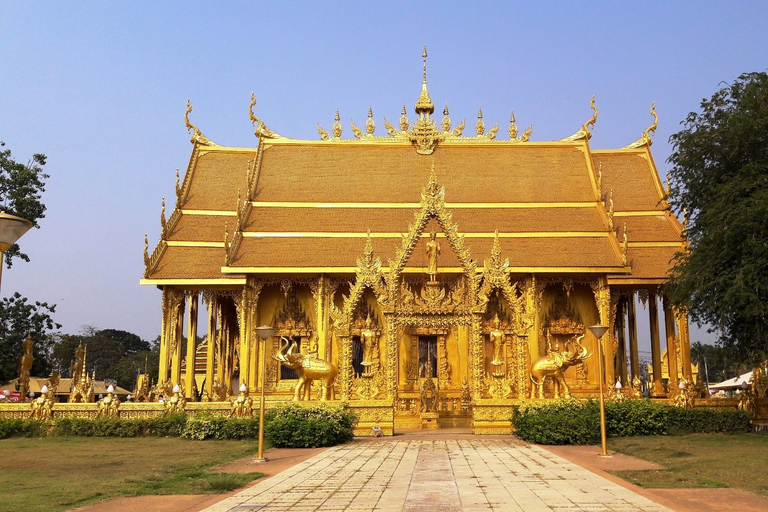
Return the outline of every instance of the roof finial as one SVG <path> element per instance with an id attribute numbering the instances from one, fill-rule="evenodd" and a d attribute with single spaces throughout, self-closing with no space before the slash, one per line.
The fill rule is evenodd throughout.
<path id="1" fill-rule="evenodd" d="M 148 268 L 150 264 L 150 258 L 148 252 L 148 237 L 146 233 L 145 232 L 144 243 L 144 254 L 145 274 L 146 276 L 146 271 Z"/>
<path id="2" fill-rule="evenodd" d="M 653 123 L 646 129 L 643 135 L 643 139 L 647 140 L 649 146 L 653 143 L 649 133 L 653 132 L 655 134 L 657 128 L 658 122 L 658 117 L 655 110 L 655 101 L 654 101 L 650 110 L 650 112 L 654 119 Z"/>
<path id="3" fill-rule="evenodd" d="M 342 127 L 340 121 L 340 116 L 338 108 L 336 111 L 335 117 L 335 121 L 333 125 L 333 134 L 336 139 L 340 138 L 340 136 L 342 132 Z"/>
<path id="4" fill-rule="evenodd" d="M 482 110 L 480 107 L 478 113 L 477 117 L 478 119 L 476 123 L 476 132 L 478 136 L 483 135 L 484 131 L 485 131 L 485 127 L 484 123 L 482 119 L 483 117 Z"/>
<path id="5" fill-rule="evenodd" d="M 510 123 L 508 131 L 509 131 L 510 140 L 512 140 L 516 139 L 518 131 L 514 114 L 513 110 L 511 113 L 510 119 Z"/>
<path id="6" fill-rule="evenodd" d="M 366 122 L 366 131 L 369 136 L 373 135 L 373 134 L 375 130 L 375 123 L 373 118 L 372 107 L 373 106 L 369 106 L 368 117 L 367 121 Z"/>
<path id="7" fill-rule="evenodd" d="M 165 215 L 165 210 L 166 206 L 165 205 L 165 201 L 164 197 L 162 197 L 161 210 L 161 227 L 164 231 L 167 223 Z"/>
<path id="8" fill-rule="evenodd" d="M 442 129 L 444 133 L 450 132 L 451 130 L 451 120 L 449 117 L 449 112 L 447 102 L 443 112 L 444 116 L 442 122 Z"/>
<path id="9" fill-rule="evenodd" d="M 422 56 L 423 56 L 423 77 L 422 90 L 417 102 L 416 101 L 415 109 L 416 113 L 423 117 L 425 115 L 430 116 L 434 111 L 434 105 L 427 91 L 426 68 L 427 51 L 425 44 Z"/>
<path id="10" fill-rule="evenodd" d="M 409 121 L 406 115 L 406 107 L 404 103 L 403 105 L 399 122 L 400 124 L 400 128 L 402 132 L 407 132 L 409 127 Z"/>

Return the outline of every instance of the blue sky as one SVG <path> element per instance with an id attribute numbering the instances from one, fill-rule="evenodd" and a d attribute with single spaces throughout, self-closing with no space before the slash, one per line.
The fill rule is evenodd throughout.
<path id="1" fill-rule="evenodd" d="M 427 43 L 429 91 L 440 111 L 447 101 L 454 123 L 465 117 L 471 126 L 481 105 L 487 127 L 498 120 L 504 133 L 512 108 L 522 129 L 533 123 L 533 141 L 559 139 L 574 133 L 590 116 L 589 99 L 596 94 L 599 117 L 591 143 L 594 148 L 619 148 L 637 139 L 652 120 L 647 110 L 655 100 L 660 121 L 652 150 L 663 177 L 671 148 L 666 141 L 689 111 L 696 110 L 701 100 L 742 73 L 768 69 L 768 2 L 495 2 L 474 3 L 434 2 L 327 3 L 185 2 L 4 2 L 0 2 L 0 139 L 24 162 L 36 151 L 48 154 L 47 214 L 39 229 L 26 234 L 21 243 L 33 260 L 3 272 L 2 294 L 18 291 L 31 299 L 58 303 L 56 318 L 67 332 L 77 332 L 82 325 L 129 330 L 151 340 L 160 331 L 160 291 L 137 284 L 143 272 L 143 234 L 148 232 L 152 248 L 159 237 L 160 196 L 174 197 L 175 168 L 186 169 L 191 149 L 183 118 L 187 97 L 195 107 L 190 119 L 214 142 L 235 146 L 255 146 L 247 111 L 251 90 L 258 96 L 256 111 L 272 130 L 290 137 L 315 139 L 317 121 L 329 129 L 338 107 L 348 137 L 352 118 L 361 126 L 371 105 L 381 134 L 384 116 L 396 120 L 404 102 L 411 111 L 420 87 L 422 46 Z M 692 340 L 712 338 L 695 332 Z"/>

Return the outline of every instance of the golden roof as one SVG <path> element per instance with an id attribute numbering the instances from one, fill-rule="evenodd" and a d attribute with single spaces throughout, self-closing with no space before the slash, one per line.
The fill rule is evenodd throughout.
<path id="1" fill-rule="evenodd" d="M 248 111 L 259 124 L 257 148 L 228 148 L 193 138 L 193 150 L 183 184 L 177 187 L 177 203 L 168 221 L 164 219 L 161 240 L 151 257 L 145 252 L 145 283 L 230 284 L 250 273 L 353 273 L 370 229 L 374 253 L 385 262 L 397 260 L 403 236 L 412 231 L 410 224 L 424 207 L 425 195 L 439 193 L 474 261 L 490 258 L 495 230 L 498 234 L 503 258 L 510 258 L 509 272 L 572 273 L 596 272 L 610 274 L 613 282 L 660 281 L 665 278 L 672 255 L 683 246 L 680 222 L 664 209 L 664 191 L 649 149 L 650 135 L 644 143 L 617 150 L 592 150 L 589 145 L 589 127 L 594 125 L 598 112 L 592 100 L 593 117 L 573 136 L 554 142 L 529 142 L 530 127 L 524 138 L 515 138 L 517 130 L 511 117 L 510 140 L 495 140 L 498 123 L 487 133 L 479 128 L 477 136 L 461 137 L 463 126 L 451 131 L 446 109 L 441 133 L 430 116 L 435 108 L 426 90 L 426 50 L 422 92 L 416 105 L 418 124 L 408 133 L 408 121 L 401 118 L 400 131 L 385 121 L 390 137 L 376 137 L 370 111 L 365 135 L 358 129 L 353 140 L 341 140 L 337 128 L 332 138 L 319 126 L 320 141 L 297 140 L 275 135 L 253 114 L 254 97 Z M 425 251 L 417 246 L 405 264 L 406 271 L 420 272 L 426 268 Z M 446 271 L 461 271 L 461 261 L 447 249 L 439 262 Z M 443 229 L 434 219 L 421 236 Z"/>

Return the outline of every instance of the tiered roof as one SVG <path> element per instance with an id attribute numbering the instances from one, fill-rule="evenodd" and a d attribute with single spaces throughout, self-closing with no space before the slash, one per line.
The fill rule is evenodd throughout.
<path id="1" fill-rule="evenodd" d="M 274 134 L 250 110 L 258 141 L 256 148 L 230 148 L 211 143 L 186 119 L 193 134 L 193 152 L 183 184 L 177 185 L 177 201 L 170 219 L 163 218 L 163 235 L 151 258 L 147 252 L 144 284 L 239 285 L 247 274 L 282 274 L 353 273 L 369 231 L 374 251 L 384 262 L 392 260 L 417 211 L 432 168 L 445 195 L 445 204 L 477 263 L 490 257 L 494 233 L 498 231 L 503 256 L 510 259 L 510 273 L 609 273 L 613 282 L 630 284 L 660 282 L 665 278 L 671 257 L 682 247 L 681 227 L 662 202 L 665 193 L 650 153 L 649 129 L 638 142 L 620 150 L 591 150 L 588 139 L 598 110 L 576 135 L 557 142 L 528 142 L 531 128 L 519 139 L 513 116 L 509 140 L 496 140 L 497 124 L 486 133 L 480 113 L 474 137 L 461 136 L 462 125 L 453 131 L 446 107 L 441 129 L 432 119 L 425 77 L 413 129 L 401 118 L 400 131 L 385 121 L 389 137 L 376 137 L 371 111 L 364 131 L 353 125 L 354 139 L 341 139 L 338 118 L 331 137 L 318 125 L 321 141 L 294 140 Z M 405 268 L 405 272 L 426 272 L 426 249 L 416 246 Z M 440 256 L 441 272 L 461 272 L 459 260 L 447 248 Z M 420 240 L 424 247 L 429 231 L 442 231 L 434 220 Z"/>

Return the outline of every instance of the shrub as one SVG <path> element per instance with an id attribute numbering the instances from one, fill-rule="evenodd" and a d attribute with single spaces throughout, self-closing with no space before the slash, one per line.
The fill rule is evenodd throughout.
<path id="1" fill-rule="evenodd" d="M 331 446 L 352 440 L 354 436 L 354 427 L 357 418 L 349 409 L 346 404 L 333 404 L 319 403 L 313 404 L 285 403 L 266 411 L 265 420 L 265 434 L 274 447 L 316 447 Z"/>
<path id="2" fill-rule="evenodd" d="M 599 426 L 599 407 L 594 401 L 581 401 L 574 399 L 561 399 L 550 402 L 534 402 L 521 405 L 515 409 L 512 420 L 517 435 L 527 441 L 542 444 L 593 444 L 599 441 L 600 437 Z"/>
<path id="3" fill-rule="evenodd" d="M 673 432 L 690 433 L 731 432 L 739 432 L 748 431 L 750 427 L 750 415 L 742 410 L 705 408 L 670 408 L 669 418 L 670 428 Z"/>
<path id="4" fill-rule="evenodd" d="M 229 418 L 209 416 L 201 416 L 188 419 L 180 437 L 189 439 L 202 440 L 208 439 L 229 440 L 250 439 L 258 437 L 258 419 L 242 418 Z"/>
<path id="5" fill-rule="evenodd" d="M 750 418 L 746 412 L 730 409 L 694 408 L 684 409 L 665 405 L 646 400 L 607 401 L 605 405 L 606 423 L 606 433 L 608 437 L 618 437 L 644 435 L 665 435 L 669 433 L 717 432 L 748 431 Z M 526 441 L 542 444 L 594 444 L 600 441 L 599 404 L 593 400 L 581 402 L 575 399 L 526 404 L 516 408 L 512 420 L 517 435 Z"/>
<path id="6" fill-rule="evenodd" d="M 39 437 L 47 434 L 47 425 L 39 421 L 30 419 L 0 419 L 0 439 L 12 437 Z"/>

